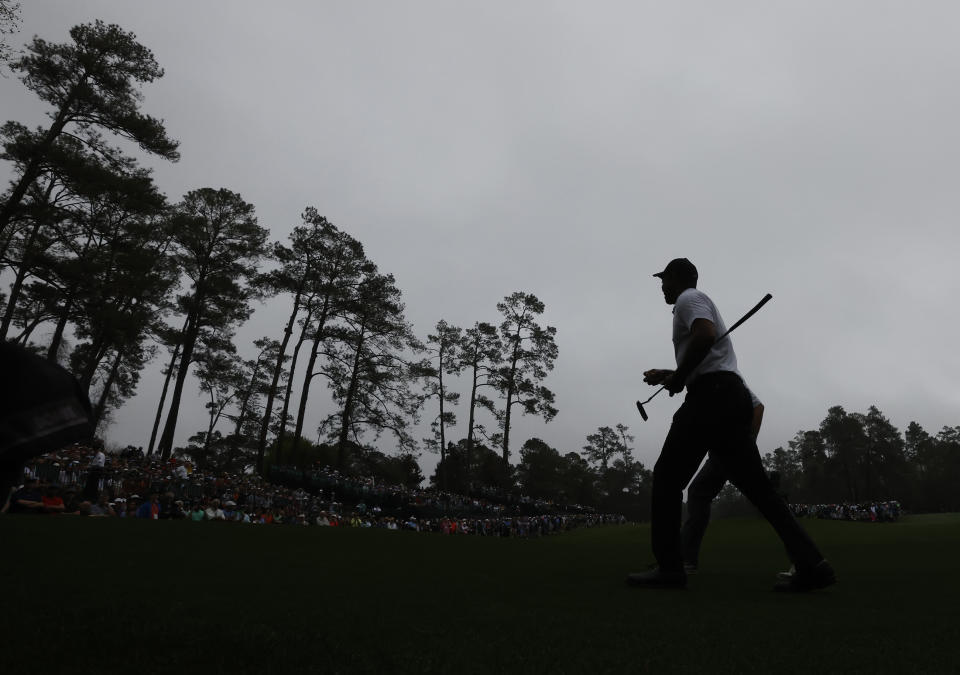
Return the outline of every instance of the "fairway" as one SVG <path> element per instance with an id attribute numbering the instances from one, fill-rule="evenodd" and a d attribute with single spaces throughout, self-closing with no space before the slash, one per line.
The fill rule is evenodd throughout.
<path id="1" fill-rule="evenodd" d="M 772 593 L 773 573 L 787 566 L 777 540 L 764 520 L 719 520 L 708 530 L 699 572 L 686 591 L 652 591 L 624 587 L 623 576 L 649 563 L 648 526 L 608 526 L 534 540 L 431 535 L 398 531 L 157 521 L 22 517 L 0 517 L 3 672 L 82 673 L 496 673 L 698 672 L 705 673 L 951 673 L 959 670 L 957 609 L 960 602 L 960 515 L 910 516 L 893 525 L 803 520 L 836 569 L 841 583 L 828 590 L 801 596 Z"/>

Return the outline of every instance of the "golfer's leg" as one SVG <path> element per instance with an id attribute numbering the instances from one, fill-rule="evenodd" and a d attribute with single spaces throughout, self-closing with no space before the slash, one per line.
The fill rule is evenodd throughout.
<path id="1" fill-rule="evenodd" d="M 687 400 L 675 415 L 659 458 L 654 467 L 652 498 L 651 535 L 653 552 L 661 570 L 669 572 L 682 571 L 683 567 L 680 540 L 680 529 L 682 513 L 682 492 L 698 467 L 706 452 L 706 447 L 699 432 L 694 406 Z"/>
<path id="2" fill-rule="evenodd" d="M 812 540 L 790 512 L 786 504 L 777 494 L 763 469 L 757 446 L 748 432 L 733 438 L 731 444 L 718 453 L 731 482 L 753 503 L 773 527 L 784 544 L 791 561 L 799 568 L 813 567 L 824 558 Z"/>
<path id="3" fill-rule="evenodd" d="M 700 547 L 710 519 L 711 504 L 721 490 L 726 481 L 726 476 L 716 460 L 708 458 L 706 462 L 689 485 L 687 492 L 687 518 L 681 531 L 682 550 L 684 563 L 698 565 Z"/>

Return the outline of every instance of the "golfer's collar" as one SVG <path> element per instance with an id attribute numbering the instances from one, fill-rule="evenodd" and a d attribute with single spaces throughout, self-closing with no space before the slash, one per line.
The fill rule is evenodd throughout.
<path id="1" fill-rule="evenodd" d="M 679 293 L 676 300 L 673 305 L 671 313 L 675 315 L 677 304 L 682 296 L 689 291 L 696 290 L 695 288 L 691 287 L 685 289 Z"/>

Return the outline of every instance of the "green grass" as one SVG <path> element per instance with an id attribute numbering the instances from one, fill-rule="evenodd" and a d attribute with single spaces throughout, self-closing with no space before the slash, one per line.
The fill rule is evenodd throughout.
<path id="1" fill-rule="evenodd" d="M 88 673 L 491 673 L 960 673 L 960 515 L 907 517 L 895 524 L 803 521 L 837 570 L 841 582 L 829 590 L 798 596 L 771 593 L 774 572 L 787 566 L 779 544 L 766 522 L 749 519 L 721 520 L 710 525 L 698 574 L 685 592 L 625 588 L 623 577 L 650 561 L 647 526 L 605 527 L 536 540 L 453 537 L 373 530 L 246 526 L 217 523 L 155 522 L 71 518 L 0 517 L 1 662 L 3 672 Z"/>

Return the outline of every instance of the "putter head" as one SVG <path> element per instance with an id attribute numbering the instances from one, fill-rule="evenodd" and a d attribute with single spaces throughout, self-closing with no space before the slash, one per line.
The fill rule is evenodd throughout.
<path id="1" fill-rule="evenodd" d="M 644 408 L 639 399 L 636 403 L 637 408 L 640 414 L 643 421 L 648 421 L 648 416 L 644 409 Z"/>

